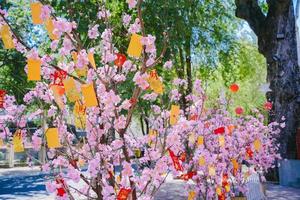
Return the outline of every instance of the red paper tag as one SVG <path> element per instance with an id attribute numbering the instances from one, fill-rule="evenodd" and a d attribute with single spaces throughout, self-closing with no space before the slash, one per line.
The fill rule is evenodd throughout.
<path id="1" fill-rule="evenodd" d="M 174 166 L 177 171 L 183 171 L 183 168 L 179 161 L 178 157 L 176 156 L 172 150 L 168 149 L 170 156 L 173 162 Z"/>
<path id="2" fill-rule="evenodd" d="M 190 116 L 190 120 L 196 121 L 197 119 L 198 121 L 198 115 L 194 114 Z"/>
<path id="3" fill-rule="evenodd" d="M 6 91 L 4 90 L 0 90 L 0 108 L 3 108 L 4 106 L 4 100 L 6 93 Z"/>
<path id="4" fill-rule="evenodd" d="M 224 134 L 225 132 L 225 127 L 220 127 L 214 130 L 214 134 Z"/>
<path id="5" fill-rule="evenodd" d="M 246 148 L 246 152 L 249 158 L 252 158 L 253 156 L 253 152 L 250 147 L 251 146 L 247 146 Z"/>
<path id="6" fill-rule="evenodd" d="M 180 178 L 180 179 L 184 179 L 183 180 L 187 181 L 193 177 L 193 176 L 197 174 L 196 172 L 192 171 L 190 172 L 189 172 L 186 174 L 181 175 Z"/>
<path id="7" fill-rule="evenodd" d="M 117 200 L 127 200 L 128 197 L 131 191 L 131 189 L 129 189 L 121 188 L 117 196 Z"/>

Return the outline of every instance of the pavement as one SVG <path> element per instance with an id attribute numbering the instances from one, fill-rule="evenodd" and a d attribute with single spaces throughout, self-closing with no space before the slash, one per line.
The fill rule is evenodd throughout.
<path id="1" fill-rule="evenodd" d="M 54 196 L 47 193 L 45 189 L 44 181 L 50 178 L 47 174 L 41 173 L 39 167 L 27 168 L 29 167 L 16 167 L 18 168 L 6 169 L 0 169 L 0 200 L 55 200 Z M 186 194 L 184 190 L 184 182 L 178 180 L 174 180 L 170 177 L 166 179 L 166 183 L 162 185 L 159 191 L 155 196 L 155 200 L 186 200 L 187 198 Z M 267 195 L 268 199 L 273 200 L 300 200 L 300 189 L 285 187 L 273 184 L 267 184 Z"/>

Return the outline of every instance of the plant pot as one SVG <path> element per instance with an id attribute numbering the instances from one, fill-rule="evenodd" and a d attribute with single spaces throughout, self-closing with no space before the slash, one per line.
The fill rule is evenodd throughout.
<path id="1" fill-rule="evenodd" d="M 247 200 L 247 198 L 245 197 L 233 197 L 232 200 Z"/>

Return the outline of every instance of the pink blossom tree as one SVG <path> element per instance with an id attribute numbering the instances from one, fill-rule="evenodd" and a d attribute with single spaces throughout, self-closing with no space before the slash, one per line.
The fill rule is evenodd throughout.
<path id="1" fill-rule="evenodd" d="M 230 186 L 235 184 L 242 192 L 244 175 L 241 170 L 241 163 L 245 160 L 258 169 L 264 171 L 271 167 L 277 158 L 277 147 L 274 143 L 274 135 L 278 134 L 278 130 L 264 125 L 260 115 L 256 118 L 239 116 L 234 117 L 223 108 L 208 110 L 204 107 L 205 95 L 201 87 L 200 81 L 196 80 L 193 93 L 187 96 L 188 106 L 184 111 L 177 105 L 182 94 L 175 88 L 169 92 L 169 103 L 160 98 L 164 91 L 163 80 L 155 71 L 155 67 L 161 62 L 167 47 L 167 35 L 165 35 L 165 48 L 157 54 L 155 43 L 155 37 L 146 33 L 142 17 L 141 0 L 128 0 L 128 6 L 137 13 L 137 18 L 124 13 L 123 24 L 127 29 L 129 45 L 127 53 L 118 51 L 114 44 L 113 30 L 109 23 L 110 13 L 103 4 L 97 16 L 107 26 L 101 34 L 98 24 L 91 24 L 87 34 L 90 40 L 101 38 L 101 42 L 93 46 L 85 47 L 76 30 L 77 24 L 65 18 L 58 17 L 53 9 L 42 1 L 31 4 L 33 24 L 44 24 L 52 41 L 46 51 L 29 48 L 11 27 L 4 10 L 0 10 L 1 33 L 5 48 L 14 48 L 25 55 L 27 59 L 26 71 L 29 79 L 36 81 L 36 86 L 24 96 L 25 105 L 16 105 L 14 98 L 8 95 L 5 96 L 4 108 L 10 117 L 1 120 L 1 138 L 13 144 L 16 152 L 24 151 L 24 147 L 29 142 L 37 152 L 42 148 L 47 148 L 47 162 L 42 165 L 43 171 L 50 172 L 54 176 L 53 180 L 46 183 L 46 187 L 49 192 L 55 193 L 58 199 L 76 199 L 77 195 L 90 199 L 151 199 L 170 173 L 185 180 L 193 179 L 196 188 L 188 195 L 201 196 L 206 199 L 213 199 L 218 193 L 232 195 Z M 151 102 L 150 129 L 148 136 L 140 136 L 130 128 L 134 112 L 138 101 Z M 38 116 L 43 116 L 43 124 L 32 136 L 26 129 L 26 120 Z M 84 141 L 75 142 L 75 135 L 66 125 L 71 122 L 86 132 Z M 134 86 L 131 98 L 123 98 L 120 87 L 126 82 L 132 82 Z M 13 134 L 7 127 L 7 123 L 14 123 L 19 129 Z M 40 107 L 27 115 L 26 108 L 33 104 Z M 174 87 L 185 85 L 185 80 L 174 79 Z M 167 69 L 172 68 L 172 62 L 168 61 L 163 66 Z M 81 181 L 79 188 L 73 185 Z"/>

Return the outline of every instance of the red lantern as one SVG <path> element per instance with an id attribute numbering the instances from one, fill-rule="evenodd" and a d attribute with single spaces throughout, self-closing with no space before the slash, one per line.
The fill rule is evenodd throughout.
<path id="1" fill-rule="evenodd" d="M 61 187 L 57 188 L 57 196 L 61 196 L 60 197 L 65 196 L 63 195 L 67 193 L 66 192 L 65 190 L 66 186 L 64 180 L 62 178 L 58 177 L 57 179 L 56 177 L 56 183 L 61 185 L 59 186 Z"/>
<path id="2" fill-rule="evenodd" d="M 214 130 L 214 134 L 218 135 L 219 134 L 224 134 L 225 132 L 225 127 L 220 127 Z"/>
<path id="3" fill-rule="evenodd" d="M 4 90 L 0 90 L 0 108 L 3 108 L 4 106 L 4 100 L 6 93 L 6 91 Z"/>
<path id="4" fill-rule="evenodd" d="M 131 191 L 131 189 L 129 189 L 121 188 L 117 196 L 117 200 L 127 200 L 128 197 Z"/>
<path id="5" fill-rule="evenodd" d="M 121 68 L 126 60 L 126 56 L 124 54 L 118 53 L 116 55 L 117 57 L 115 61 L 114 60 L 114 64 L 120 68 Z"/>
<path id="6" fill-rule="evenodd" d="M 231 92 L 235 93 L 238 92 L 239 88 L 238 84 L 235 84 L 235 83 L 231 85 L 230 84 L 230 88 Z"/>
<path id="7" fill-rule="evenodd" d="M 269 110 L 268 111 L 272 109 L 273 105 L 271 102 L 266 102 L 264 105 L 265 110 Z"/>

